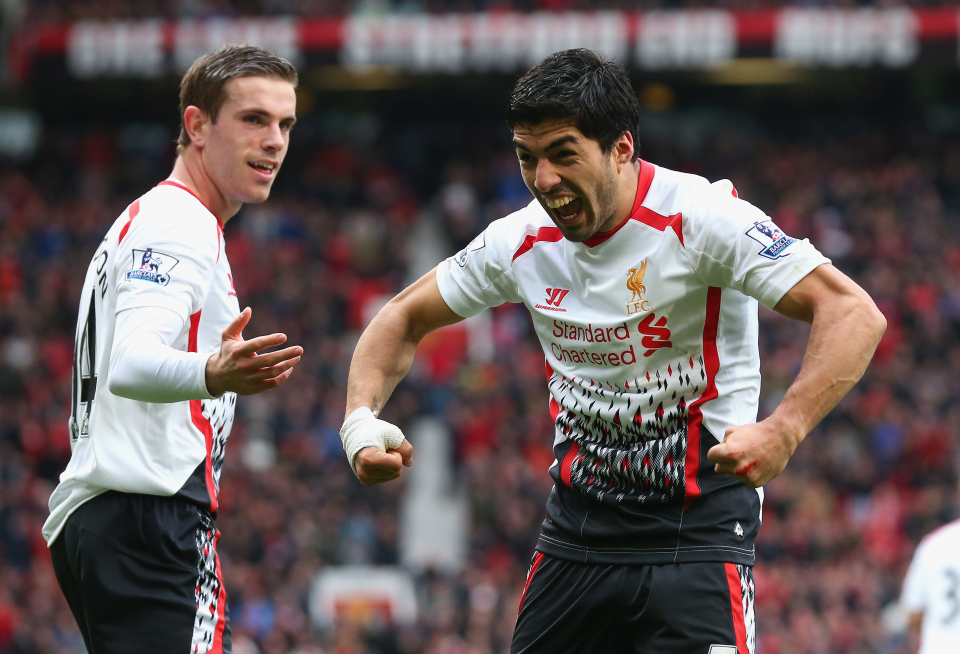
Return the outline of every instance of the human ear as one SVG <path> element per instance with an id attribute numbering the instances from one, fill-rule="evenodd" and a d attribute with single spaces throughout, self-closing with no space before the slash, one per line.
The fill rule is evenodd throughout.
<path id="1" fill-rule="evenodd" d="M 635 149 L 632 134 L 628 131 L 624 131 L 614 145 L 613 152 L 616 162 L 618 170 L 624 166 L 632 162 Z"/>
<path id="2" fill-rule="evenodd" d="M 184 114 L 184 127 L 190 137 L 191 143 L 201 148 L 205 143 L 207 120 L 201 109 L 192 105 L 186 108 Z"/>

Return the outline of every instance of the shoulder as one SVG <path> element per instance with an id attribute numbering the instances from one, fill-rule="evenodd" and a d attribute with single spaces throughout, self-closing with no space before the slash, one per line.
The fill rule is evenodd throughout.
<path id="1" fill-rule="evenodd" d="M 952 550 L 956 548 L 960 548 L 960 519 L 942 526 L 932 532 L 922 539 L 918 548 L 918 552 L 921 548 L 932 550 L 944 548 L 949 548 Z"/>
<path id="2" fill-rule="evenodd" d="M 712 197 L 716 192 L 708 180 L 703 177 L 697 175 L 675 171 L 659 166 L 655 166 L 655 172 L 649 188 L 643 201 L 642 206 L 662 214 L 687 213 L 703 199 Z"/>
<path id="3" fill-rule="evenodd" d="M 530 248 L 535 241 L 549 239 L 552 235 L 552 231 L 560 232 L 535 198 L 529 205 L 507 216 L 494 221 L 484 230 L 483 237 L 486 245 L 496 251 L 497 255 L 512 260 Z"/>
<path id="4" fill-rule="evenodd" d="M 221 233 L 217 218 L 192 194 L 177 187 L 162 185 L 153 188 L 133 203 L 128 210 L 131 222 L 123 240 L 130 239 L 138 241 L 158 239 L 164 241 L 179 242 L 183 247 L 203 249 L 214 248 L 219 249 Z"/>
<path id="5" fill-rule="evenodd" d="M 714 232 L 718 235 L 732 236 L 756 222 L 769 219 L 761 210 L 740 198 L 734 186 L 729 180 L 723 179 L 712 183 L 702 176 L 674 171 L 658 166 L 649 190 L 642 204 L 646 208 L 665 216 L 681 215 L 685 236 L 692 238 L 705 231 Z"/>

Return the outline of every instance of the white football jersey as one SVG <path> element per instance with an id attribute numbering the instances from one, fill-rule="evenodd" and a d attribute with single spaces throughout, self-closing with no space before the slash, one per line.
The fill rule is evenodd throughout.
<path id="1" fill-rule="evenodd" d="M 949 652 L 960 652 L 960 521 L 955 521 L 936 530 L 922 540 L 915 553 L 904 582 L 901 604 L 910 612 L 923 614 L 920 654 L 943 654 Z"/>
<path id="2" fill-rule="evenodd" d="M 436 271 L 441 296 L 455 313 L 467 317 L 505 302 L 523 302 L 529 310 L 546 359 L 550 412 L 556 424 L 554 478 L 557 483 L 547 505 L 547 517 L 537 549 L 552 555 L 591 562 L 655 564 L 668 562 L 718 560 L 753 565 L 753 541 L 759 528 L 761 497 L 754 489 L 714 471 L 705 453 L 722 438 L 727 427 L 756 421 L 760 383 L 757 300 L 772 308 L 801 278 L 828 261 L 807 241 L 798 241 L 784 234 L 763 212 L 737 197 L 729 181 L 712 185 L 702 178 L 641 162 L 638 189 L 631 216 L 617 228 L 580 243 L 567 241 L 538 202 L 492 224 L 461 252 L 442 263 Z"/>
<path id="3" fill-rule="evenodd" d="M 215 513 L 224 448 L 232 426 L 236 396 L 228 392 L 221 397 L 169 403 L 141 402 L 111 394 L 107 381 L 117 313 L 139 307 L 163 307 L 183 317 L 183 329 L 171 347 L 187 352 L 213 352 L 219 350 L 222 331 L 240 312 L 226 255 L 221 223 L 188 188 L 173 180 L 166 180 L 129 206 L 112 226 L 93 257 L 85 277 L 76 334 L 72 408 L 70 422 L 72 457 L 48 503 L 51 513 L 42 530 L 48 543 L 54 540 L 73 511 L 84 502 L 107 490 L 169 496 L 178 495 Z"/>

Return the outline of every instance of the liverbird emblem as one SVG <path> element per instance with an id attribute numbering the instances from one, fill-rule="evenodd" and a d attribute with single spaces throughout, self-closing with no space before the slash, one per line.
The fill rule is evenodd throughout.
<path id="1" fill-rule="evenodd" d="M 645 259 L 638 267 L 629 269 L 628 275 L 627 286 L 633 293 L 630 301 L 632 302 L 636 300 L 643 301 L 646 289 L 643 283 L 644 278 L 647 267 L 647 260 Z"/>

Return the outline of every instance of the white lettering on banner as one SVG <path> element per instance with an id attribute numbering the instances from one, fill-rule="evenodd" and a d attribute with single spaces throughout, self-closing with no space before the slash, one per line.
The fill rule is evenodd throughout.
<path id="1" fill-rule="evenodd" d="M 494 70 L 511 71 L 530 66 L 551 53 L 574 47 L 584 47 L 599 51 L 612 58 L 623 58 L 627 52 L 627 33 L 625 15 L 618 12 L 560 13 L 541 12 L 532 14 L 517 13 L 432 16 L 358 16 L 347 19 L 342 56 L 345 65 L 357 68 L 374 65 L 396 66 L 421 72 L 459 73 L 468 70 L 483 71 Z"/>
<path id="2" fill-rule="evenodd" d="M 849 66 L 865 66 L 880 64 L 890 67 L 902 67 L 914 62 L 919 52 L 917 15 L 908 8 L 891 9 L 827 10 L 785 10 L 780 13 L 776 28 L 774 51 L 778 57 L 804 65 Z"/>
<path id="3" fill-rule="evenodd" d="M 70 28 L 67 45 L 67 65 L 73 76 L 84 79 L 99 77 L 157 77 L 169 70 L 164 41 L 165 22 L 158 19 L 140 21 L 80 21 Z M 302 58 L 299 47 L 297 25 L 292 19 L 216 19 L 201 21 L 183 21 L 176 24 L 172 68 L 183 73 L 195 59 L 227 43 L 247 43 L 265 48 L 297 65 Z"/>
<path id="4" fill-rule="evenodd" d="M 653 11 L 640 15 L 636 55 L 637 61 L 644 67 L 650 69 L 677 68 L 699 68 L 722 65 L 737 56 L 737 36 L 736 23 L 731 12 L 719 10 L 694 10 L 690 11 Z"/>
<path id="5" fill-rule="evenodd" d="M 66 56 L 68 69 L 76 77 L 83 79 L 103 76 L 114 77 L 157 77 L 164 72 L 163 21 L 155 19 L 135 22 L 123 21 L 112 22 L 80 21 L 72 26 L 68 35 Z"/>
<path id="6" fill-rule="evenodd" d="M 185 72 L 197 58 L 225 44 L 234 43 L 245 43 L 261 47 L 288 60 L 296 66 L 301 63 L 301 52 L 299 47 L 297 26 L 293 19 L 283 18 L 279 19 L 213 19 L 198 21 L 187 20 L 179 22 L 176 27 L 173 63 L 174 68 L 179 72 Z"/>

